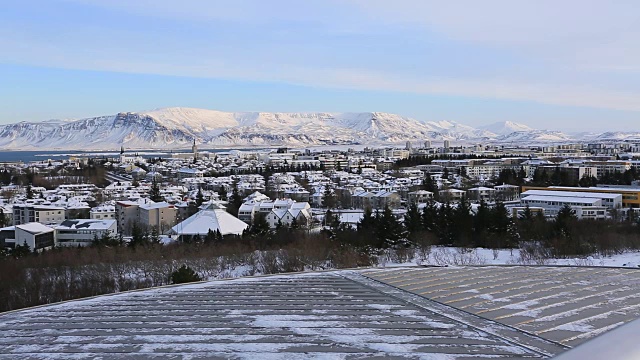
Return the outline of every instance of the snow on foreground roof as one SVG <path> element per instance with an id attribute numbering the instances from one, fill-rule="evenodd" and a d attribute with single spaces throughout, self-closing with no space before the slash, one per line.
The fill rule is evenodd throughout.
<path id="1" fill-rule="evenodd" d="M 331 272 L 284 275 L 209 282 L 116 294 L 17 311 L 0 315 L 1 348 L 0 359 L 107 358 L 111 359 L 152 358 L 226 359 L 230 358 L 277 359 L 325 358 L 338 359 L 383 358 L 437 359 L 502 358 L 543 358 L 565 351 L 564 347 L 489 320 L 484 319 L 367 278 L 354 271 Z"/>
<path id="2" fill-rule="evenodd" d="M 571 347 L 578 345 L 594 337 L 640 317 L 640 269 L 595 267 L 546 266 L 488 266 L 468 267 L 429 268 L 405 268 L 385 270 L 364 270 L 362 274 L 377 281 L 388 282 L 399 288 L 443 303 L 557 343 Z M 640 353 L 640 345 L 635 352 Z"/>

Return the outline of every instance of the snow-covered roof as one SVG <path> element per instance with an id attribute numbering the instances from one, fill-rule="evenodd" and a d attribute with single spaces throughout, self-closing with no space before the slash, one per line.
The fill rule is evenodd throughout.
<path id="1" fill-rule="evenodd" d="M 621 194 L 609 193 L 585 192 L 560 191 L 548 190 L 528 190 L 520 194 L 523 197 L 527 197 L 535 195 L 540 196 L 553 196 L 583 198 L 611 199 L 621 198 L 623 196 Z"/>
<path id="2" fill-rule="evenodd" d="M 171 230 L 172 233 L 178 235 L 206 235 L 210 230 L 213 231 L 219 230 L 222 235 L 230 235 L 228 234 L 240 235 L 248 226 L 247 224 L 212 203 L 210 204 L 182 222 L 174 226 Z"/>
<path id="3" fill-rule="evenodd" d="M 74 229 L 99 230 L 107 230 L 113 226 L 116 222 L 116 220 L 106 220 L 84 219 L 77 219 L 73 220 L 66 220 L 56 227 L 57 230 Z"/>
<path id="4" fill-rule="evenodd" d="M 592 204 L 596 204 L 602 200 L 598 198 L 570 197 L 566 196 L 551 196 L 529 195 L 521 200 L 529 202 L 532 201 L 548 202 L 571 203 Z"/>
<path id="5" fill-rule="evenodd" d="M 155 202 L 157 203 L 145 204 L 139 206 L 141 207 L 139 208 L 148 210 L 157 209 L 171 207 L 172 207 L 172 205 L 166 202 Z"/>
<path id="6" fill-rule="evenodd" d="M 30 222 L 32 223 L 28 223 L 17 225 L 16 224 L 16 229 L 20 229 L 23 230 L 32 234 L 39 234 L 47 232 L 53 231 L 53 229 L 40 223 L 36 222 Z"/>
<path id="7" fill-rule="evenodd" d="M 79 357 L 144 357 L 149 348 L 160 349 L 163 354 L 177 354 L 183 357 L 244 358 L 328 358 L 370 357 L 381 358 L 422 358 L 445 359 L 462 357 L 523 359 L 552 357 L 580 344 L 636 318 L 634 291 L 618 291 L 638 282 L 640 272 L 627 269 L 598 269 L 586 267 L 545 267 L 511 266 L 492 267 L 455 266 L 436 268 L 407 267 L 277 275 L 189 284 L 97 297 L 0 314 L 0 332 L 9 333 L 19 326 L 21 337 L 6 336 L 4 351 L 8 358 L 46 357 L 55 359 L 70 352 Z M 98 338 L 110 338 L 109 347 L 102 347 L 83 341 L 72 342 L 67 338 L 79 332 Z M 336 316 L 325 314 L 326 310 L 339 313 L 364 313 L 366 317 Z M 632 344 L 637 330 L 621 337 Z M 259 303 L 287 305 L 256 309 Z M 215 302 L 216 306 L 202 306 L 204 299 Z M 206 329 L 207 333 L 194 335 L 194 329 Z M 599 342 L 597 349 L 606 349 L 608 343 Z M 283 328 L 296 336 L 283 336 Z M 118 326 L 118 336 L 112 336 L 114 326 Z M 123 306 L 132 311 L 123 316 Z M 434 294 L 439 295 L 438 302 L 432 301 Z M 256 289 L 260 290 L 260 298 L 256 298 Z"/>

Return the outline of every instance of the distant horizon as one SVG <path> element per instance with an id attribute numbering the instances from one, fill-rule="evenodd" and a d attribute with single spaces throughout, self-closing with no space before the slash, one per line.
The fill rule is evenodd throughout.
<path id="1" fill-rule="evenodd" d="M 293 0 L 238 0 L 233 2 L 149 0 L 34 0 L 27 2 L 8 1 L 0 15 L 0 100 L 0 124 L 55 119 L 77 119 L 116 113 L 125 109 L 135 112 L 174 106 L 232 111 L 258 109 L 265 112 L 365 112 L 375 109 L 424 121 L 453 121 L 474 127 L 505 121 L 526 124 L 534 128 L 571 132 L 640 131 L 640 51 L 638 46 L 640 3 L 631 1 L 605 2 L 594 0 L 521 0 L 463 1 L 463 5 L 433 0 L 311 0 L 302 2 Z"/>

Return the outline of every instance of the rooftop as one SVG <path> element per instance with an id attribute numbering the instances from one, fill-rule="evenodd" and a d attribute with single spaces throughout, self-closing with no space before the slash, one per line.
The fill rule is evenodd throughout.
<path id="1" fill-rule="evenodd" d="M 477 359 L 482 358 L 544 358 L 553 356 L 640 316 L 640 270 L 615 268 L 505 266 L 436 267 L 409 267 L 291 274 L 206 282 L 109 295 L 0 314 L 3 350 L 0 359 L 25 358 L 37 359 L 67 357 L 82 358 L 107 356 L 112 359 L 144 358 L 152 355 L 157 358 L 252 358 L 288 359 L 325 357 L 342 359 L 379 358 Z"/>
<path id="2" fill-rule="evenodd" d="M 75 229 L 98 230 L 106 230 L 113 226 L 116 222 L 116 220 L 106 220 L 84 219 L 78 219 L 74 220 L 65 220 L 59 225 L 55 228 L 59 230 L 70 229 Z"/>
<path id="3" fill-rule="evenodd" d="M 601 201 L 601 197 L 583 197 L 561 196 L 557 196 L 535 195 L 529 195 L 522 198 L 523 201 L 538 201 L 547 202 L 570 203 L 595 204 Z"/>

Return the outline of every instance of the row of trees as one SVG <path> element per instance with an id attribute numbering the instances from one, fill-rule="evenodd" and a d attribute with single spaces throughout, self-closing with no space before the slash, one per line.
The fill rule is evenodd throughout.
<path id="1" fill-rule="evenodd" d="M 444 203 L 437 207 L 435 202 L 428 203 L 421 211 L 416 205 L 411 205 L 402 219 L 397 218 L 389 208 L 375 212 L 366 209 L 363 217 L 356 227 L 341 223 L 336 215 L 328 210 L 326 224 L 331 237 L 342 243 L 349 244 L 360 249 L 378 250 L 386 248 L 407 247 L 414 247 L 424 243 L 447 246 L 497 248 L 519 248 L 524 243 L 535 242 L 546 248 L 550 256 L 562 257 L 571 256 L 581 256 L 597 253 L 608 255 L 632 248 L 640 247 L 640 227 L 637 219 L 630 217 L 627 221 L 605 220 L 578 220 L 573 210 L 567 206 L 561 209 L 553 220 L 547 220 L 542 212 L 534 212 L 527 206 L 519 217 L 513 218 L 503 203 L 499 201 L 491 207 L 482 201 L 473 212 L 468 201 L 464 199 L 458 204 Z"/>

